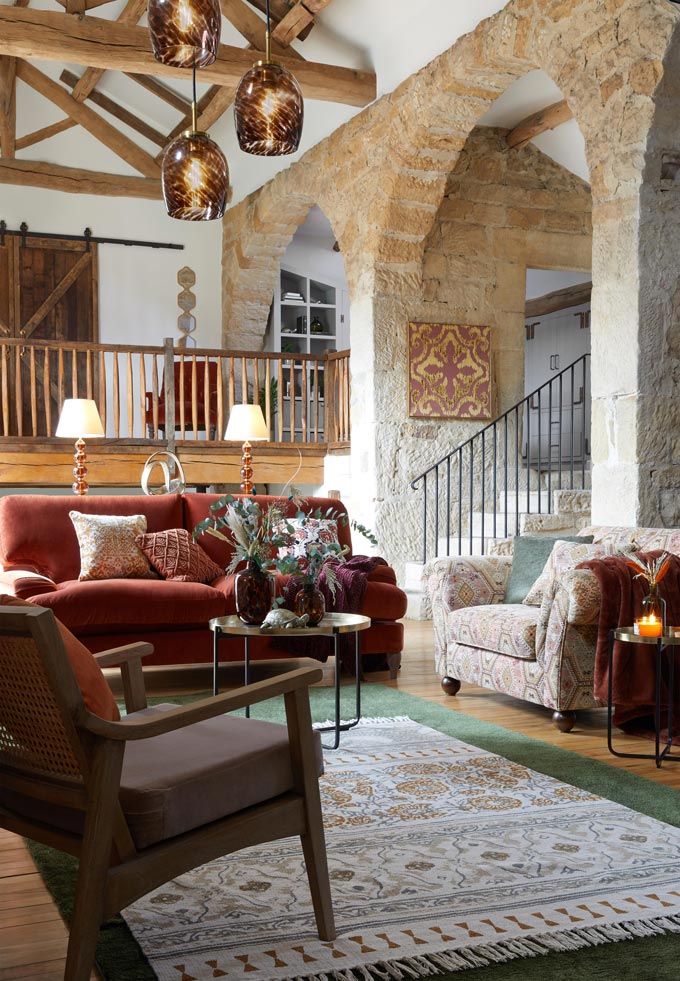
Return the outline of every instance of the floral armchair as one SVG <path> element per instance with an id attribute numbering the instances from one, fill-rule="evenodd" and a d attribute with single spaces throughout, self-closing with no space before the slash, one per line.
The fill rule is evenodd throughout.
<path id="1" fill-rule="evenodd" d="M 540 607 L 503 603 L 513 561 L 508 555 L 437 558 L 424 568 L 423 576 L 432 609 L 435 646 L 435 665 L 445 692 L 455 696 L 464 681 L 551 708 L 555 725 L 565 733 L 573 727 L 577 710 L 600 705 L 593 695 L 593 676 L 601 593 L 596 577 L 588 570 L 575 569 L 561 576 L 546 590 Z M 583 528 L 582 535 L 593 535 L 594 543 L 622 545 L 635 541 L 640 550 L 665 549 L 680 555 L 680 531 L 671 529 L 608 527 Z"/>

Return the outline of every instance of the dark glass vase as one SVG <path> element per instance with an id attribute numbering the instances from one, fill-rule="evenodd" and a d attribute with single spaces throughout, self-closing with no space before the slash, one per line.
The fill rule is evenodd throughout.
<path id="1" fill-rule="evenodd" d="M 256 562 L 249 560 L 246 570 L 237 573 L 235 580 L 235 596 L 236 610 L 239 617 L 245 624 L 260 625 L 272 607 L 273 599 L 273 580 Z"/>
<path id="2" fill-rule="evenodd" d="M 308 622 L 309 626 L 315 626 L 323 619 L 325 612 L 325 598 L 323 593 L 315 586 L 311 584 L 305 584 L 295 596 L 294 605 L 295 612 L 299 616 L 307 614 L 309 618 Z"/>
<path id="3" fill-rule="evenodd" d="M 654 616 L 662 625 L 665 629 L 666 623 L 666 605 L 665 601 L 659 594 L 658 585 L 655 581 L 649 584 L 649 592 L 642 600 L 642 616 L 647 617 Z"/>

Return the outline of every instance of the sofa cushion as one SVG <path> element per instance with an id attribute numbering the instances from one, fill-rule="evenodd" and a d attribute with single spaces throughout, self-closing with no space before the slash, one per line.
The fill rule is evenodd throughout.
<path id="1" fill-rule="evenodd" d="M 527 595 L 543 572 L 556 541 L 578 541 L 581 545 L 592 540 L 592 538 L 572 538 L 568 537 L 560 538 L 545 536 L 516 536 L 513 541 L 513 562 L 504 600 L 504 603 L 511 605 L 522 603 Z"/>
<path id="2" fill-rule="evenodd" d="M 209 583 L 221 576 L 224 570 L 216 564 L 204 550 L 193 539 L 190 533 L 184 528 L 166 530 L 137 536 L 136 542 L 151 564 L 165 580 L 201 583 Z"/>
<path id="3" fill-rule="evenodd" d="M 108 721 L 118 721 L 120 717 L 115 700 L 101 669 L 90 652 L 59 619 L 55 617 L 57 627 L 61 636 L 66 653 L 85 704 L 89 711 Z M 0 605 L 24 607 L 34 609 L 39 605 L 9 594 L 0 594 Z"/>
<path id="4" fill-rule="evenodd" d="M 634 542 L 639 551 L 667 551 L 673 554 L 680 555 L 680 530 L 675 528 L 634 527 L 615 526 L 594 526 L 584 530 L 593 534 L 594 543 L 625 544 Z"/>
<path id="5" fill-rule="evenodd" d="M 602 543 L 598 544 L 586 543 L 583 538 L 579 541 L 565 539 L 556 541 L 543 570 L 527 594 L 523 602 L 528 605 L 540 606 L 543 600 L 544 595 L 550 588 L 553 582 L 585 561 L 604 558 L 611 555 L 632 552 L 636 547 L 631 544 L 619 545 Z"/>
<path id="6" fill-rule="evenodd" d="M 290 545 L 278 548 L 278 558 L 284 558 L 290 555 L 298 559 L 306 559 L 309 543 L 338 544 L 338 523 L 335 519 L 323 518 L 307 518 L 303 520 L 296 518 L 289 518 L 286 522 L 282 522 L 282 531 L 287 532 L 289 526 L 293 529 L 290 533 Z"/>
<path id="7" fill-rule="evenodd" d="M 465 607 L 447 614 L 448 634 L 449 642 L 455 643 L 526 660 L 536 660 L 536 633 L 539 609 L 522 605 L 493 604 L 486 606 Z"/>
<path id="8" fill-rule="evenodd" d="M 121 779 L 120 799 L 137 848 L 144 848 L 158 841 L 178 835 L 282 794 L 294 788 L 287 730 L 284 725 L 223 715 L 170 733 L 127 743 Z M 167 703 L 130 716 L 130 720 L 178 707 Z M 319 733 L 314 733 L 318 774 L 324 772 Z"/>
<path id="9" fill-rule="evenodd" d="M 80 548 L 81 564 L 79 581 L 124 578 L 148 578 L 154 575 L 148 560 L 136 542 L 136 537 L 146 532 L 146 517 L 142 514 L 129 516 L 111 515 L 89 515 L 72 509 L 70 516 L 75 528 Z"/>
<path id="10" fill-rule="evenodd" d="M 127 515 L 144 514 L 147 520 L 147 532 L 183 526 L 182 499 L 177 495 L 146 496 L 141 494 L 120 496 L 88 495 L 77 500 L 70 495 L 7 495 L 0 498 L 0 542 L 2 562 L 5 569 L 17 567 L 38 572 L 58 583 L 78 578 L 80 568 L 80 551 L 76 534 L 68 513 L 76 507 L 81 513 Z"/>
<path id="11" fill-rule="evenodd" d="M 227 615 L 225 596 L 220 591 L 204 584 L 158 580 L 117 579 L 81 582 L 76 580 L 59 584 L 57 591 L 35 597 L 35 602 L 50 609 L 77 634 L 109 633 L 114 625 L 119 631 L 133 631 L 137 629 L 171 629 L 175 626 L 187 627 L 206 627 L 212 617 Z"/>

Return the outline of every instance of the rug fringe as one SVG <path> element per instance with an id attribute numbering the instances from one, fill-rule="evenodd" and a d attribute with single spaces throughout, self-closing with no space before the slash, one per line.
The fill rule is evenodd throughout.
<path id="1" fill-rule="evenodd" d="M 394 960 L 389 960 L 345 970 L 292 978 L 287 981 L 405 981 L 409 979 L 428 978 L 437 973 L 461 971 L 503 963 L 518 958 L 534 957 L 557 952 L 571 952 L 604 944 L 671 933 L 680 934 L 680 914 L 646 921 L 633 921 L 558 932 L 530 938 L 518 938 L 468 949 L 464 948 Z"/>
<path id="2" fill-rule="evenodd" d="M 414 721 L 408 716 L 395 716 L 393 717 L 362 717 L 358 723 L 358 727 L 370 726 L 373 727 L 390 727 L 397 723 L 410 723 Z M 313 723 L 313 728 L 335 726 L 335 720 L 327 719 L 327 720 Z M 335 976 L 330 976 L 330 981 L 336 981 Z M 341 724 L 345 722 L 350 720 L 341 720 Z M 291 979 L 291 981 L 298 981 L 298 979 Z M 306 979 L 301 980 L 306 981 Z M 345 979 L 340 980 L 345 981 Z"/>

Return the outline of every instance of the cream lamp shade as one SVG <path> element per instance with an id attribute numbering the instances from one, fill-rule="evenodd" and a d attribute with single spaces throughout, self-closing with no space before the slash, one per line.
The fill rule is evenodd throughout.
<path id="1" fill-rule="evenodd" d="M 232 407 L 224 439 L 243 442 L 249 442 L 269 439 L 269 435 L 263 414 L 259 405 L 245 404 L 237 404 Z"/>
<path id="2" fill-rule="evenodd" d="M 65 399 L 55 434 L 58 437 L 74 438 L 89 438 L 104 437 L 105 434 L 96 404 L 92 399 L 73 399 Z"/>

